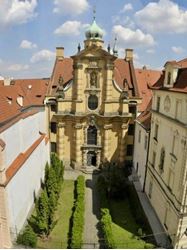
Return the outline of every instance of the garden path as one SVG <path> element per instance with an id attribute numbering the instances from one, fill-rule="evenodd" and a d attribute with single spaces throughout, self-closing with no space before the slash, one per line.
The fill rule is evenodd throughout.
<path id="1" fill-rule="evenodd" d="M 88 174 L 84 177 L 86 177 L 85 204 L 85 222 L 84 229 L 83 244 L 83 248 L 91 248 L 91 249 L 95 248 L 99 249 L 99 230 L 98 226 L 99 220 L 98 221 L 99 211 L 99 204 L 97 192 L 96 187 L 96 181 L 98 176 L 93 174 Z"/>

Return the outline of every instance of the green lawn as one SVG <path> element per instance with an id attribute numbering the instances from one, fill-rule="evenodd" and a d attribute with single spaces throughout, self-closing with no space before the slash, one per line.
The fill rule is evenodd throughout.
<path id="1" fill-rule="evenodd" d="M 72 211 L 74 199 L 74 181 L 72 180 L 64 180 L 62 187 L 62 191 L 59 200 L 59 202 L 56 213 L 56 218 L 58 221 L 50 235 L 48 240 L 43 241 L 45 240 L 39 239 L 38 241 L 37 248 L 61 248 L 66 249 L 68 245 L 68 239 L 69 225 L 71 214 L 72 216 Z"/>
<path id="2" fill-rule="evenodd" d="M 132 213 L 131 213 L 129 204 L 128 199 L 125 200 L 121 201 L 117 201 L 111 200 L 110 203 L 110 211 L 112 218 L 113 222 L 112 225 L 112 229 L 116 246 L 118 247 L 116 248 L 127 248 L 131 249 L 134 248 L 136 249 L 141 248 L 145 248 L 145 244 L 146 244 L 146 248 L 154 248 L 154 246 L 150 244 L 146 243 L 142 240 L 136 239 L 138 238 L 134 236 L 137 235 L 138 228 L 139 228 L 134 219 Z"/>

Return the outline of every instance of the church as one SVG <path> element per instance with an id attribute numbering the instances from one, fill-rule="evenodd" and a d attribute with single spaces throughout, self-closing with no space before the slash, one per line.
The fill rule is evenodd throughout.
<path id="1" fill-rule="evenodd" d="M 88 28 L 85 33 L 86 38 L 84 42 L 84 49 L 79 45 L 77 49 L 77 53 L 69 58 L 64 58 L 64 47 L 56 47 L 56 60 L 49 84 L 45 101 L 47 108 L 48 116 L 50 124 L 50 139 L 52 152 L 57 152 L 59 156 L 63 161 L 66 166 L 70 166 L 76 169 L 84 169 L 88 167 L 95 169 L 102 167 L 104 163 L 111 162 L 119 166 L 132 163 L 134 124 L 134 120 L 138 111 L 138 106 L 141 102 L 141 99 L 136 80 L 135 71 L 133 64 L 133 49 L 125 49 L 124 59 L 118 59 L 116 49 L 111 50 L 110 44 L 106 50 L 103 39 L 103 30 L 98 26 L 94 17 L 93 23 Z"/>

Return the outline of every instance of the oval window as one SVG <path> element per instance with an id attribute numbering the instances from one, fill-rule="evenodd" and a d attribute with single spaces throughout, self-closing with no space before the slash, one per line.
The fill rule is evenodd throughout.
<path id="1" fill-rule="evenodd" d="M 98 105 L 98 97 L 94 95 L 90 95 L 88 99 L 88 108 L 92 110 L 93 110 L 97 109 Z"/>

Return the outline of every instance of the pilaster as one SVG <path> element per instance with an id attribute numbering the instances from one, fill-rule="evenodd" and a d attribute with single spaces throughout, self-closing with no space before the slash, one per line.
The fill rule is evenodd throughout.
<path id="1" fill-rule="evenodd" d="M 105 125 L 104 128 L 104 144 L 103 157 L 103 161 L 105 162 L 111 160 L 109 159 L 110 151 L 110 139 L 109 132 L 110 134 L 110 129 L 112 129 L 112 125 Z"/>
<path id="2" fill-rule="evenodd" d="M 126 145 L 125 139 L 126 133 L 127 135 L 128 128 L 127 124 L 123 124 L 121 127 L 121 135 L 120 150 L 120 155 L 119 160 L 120 158 L 120 163 L 123 163 L 125 160 L 125 143 Z"/>
<path id="3" fill-rule="evenodd" d="M 82 153 L 81 148 L 82 138 L 81 134 L 82 136 L 82 125 L 79 123 L 78 122 L 75 126 L 75 160 L 76 164 L 75 168 L 81 167 L 80 166 L 82 163 Z"/>
<path id="4" fill-rule="evenodd" d="M 65 127 L 65 123 L 59 122 L 58 125 L 58 135 L 57 139 L 58 143 L 58 147 L 57 149 L 58 155 L 61 161 L 62 159 L 63 161 L 64 155 L 64 139 Z"/>

